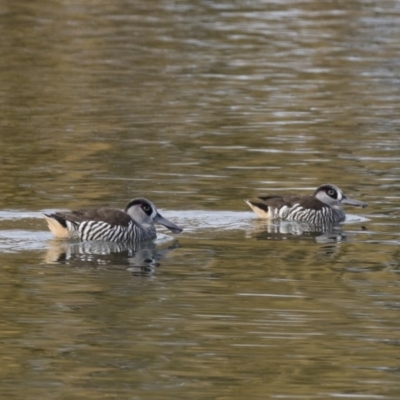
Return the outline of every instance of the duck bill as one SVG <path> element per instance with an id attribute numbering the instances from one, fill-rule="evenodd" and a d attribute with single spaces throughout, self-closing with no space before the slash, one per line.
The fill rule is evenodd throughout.
<path id="1" fill-rule="evenodd" d="M 183 231 L 183 229 L 179 227 L 170 221 L 163 217 L 158 213 L 154 219 L 154 222 L 160 225 L 162 225 L 164 226 L 173 232 L 177 234 Z"/>
<path id="2" fill-rule="evenodd" d="M 341 203 L 350 205 L 358 207 L 364 208 L 368 206 L 368 204 L 357 200 L 351 199 L 346 197 L 341 200 Z"/>

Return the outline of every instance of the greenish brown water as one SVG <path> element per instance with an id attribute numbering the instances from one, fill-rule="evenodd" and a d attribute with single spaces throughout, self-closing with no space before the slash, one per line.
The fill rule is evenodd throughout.
<path id="1" fill-rule="evenodd" d="M 397 2 L 225 1 L 144 1 L 52 2 L 23 0 L 0 5 L 0 140 L 1 177 L 0 182 L 0 397 L 10 399 L 244 399 L 324 399 L 329 398 L 398 399 L 400 362 L 399 197 L 400 178 L 399 103 L 400 8 Z M 136 195 L 150 198 L 165 216 L 185 228 L 177 237 L 162 229 L 156 243 L 129 249 L 54 240 L 41 217 L 43 211 L 107 205 L 121 208 Z M 256 219 L 243 199 L 269 193 L 310 193 L 321 183 L 336 183 L 349 196 L 369 203 L 368 209 L 347 208 L 348 222 L 330 234 L 298 232 L 292 225 L 272 226 Z"/>

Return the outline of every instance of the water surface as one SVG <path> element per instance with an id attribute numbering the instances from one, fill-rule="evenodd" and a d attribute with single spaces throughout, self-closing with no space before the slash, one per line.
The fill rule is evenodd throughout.
<path id="1" fill-rule="evenodd" d="M 209 399 L 224 398 L 323 399 L 330 398 L 397 399 L 400 395 L 398 346 L 400 342 L 399 225 L 399 51 L 400 8 L 397 2 L 237 1 L 182 1 L 44 2 L 17 1 L 0 7 L 1 59 L 0 90 L 0 159 L 3 173 L 0 182 L 0 361 L 0 394 L 7 399 Z M 137 195 L 151 199 L 164 215 L 185 229 L 179 236 L 160 228 L 158 241 L 132 248 L 55 240 L 40 213 L 54 210 L 102 206 L 122 207 Z M 335 183 L 349 196 L 369 203 L 368 209 L 347 208 L 348 221 L 330 232 L 301 231 L 293 224 L 274 225 L 256 219 L 243 200 L 268 193 L 311 193 L 322 183 Z"/>

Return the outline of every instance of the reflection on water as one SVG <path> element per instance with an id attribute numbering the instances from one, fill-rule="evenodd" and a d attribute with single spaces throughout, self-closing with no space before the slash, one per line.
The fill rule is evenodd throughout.
<path id="1" fill-rule="evenodd" d="M 250 231 L 250 236 L 254 237 L 260 240 L 285 240 L 289 239 L 294 240 L 306 240 L 311 239 L 318 243 L 341 242 L 346 240 L 346 234 L 344 233 L 341 225 L 327 224 L 316 225 L 299 222 L 288 221 L 272 222 L 258 221 L 254 221 L 254 230 Z"/>
<path id="2" fill-rule="evenodd" d="M 312 240 L 318 243 L 332 243 L 346 241 L 349 234 L 345 229 L 351 224 L 357 224 L 357 230 L 362 231 L 366 230 L 363 224 L 369 219 L 355 215 L 347 215 L 346 224 L 315 224 L 293 221 L 271 221 L 259 219 L 252 220 L 252 229 L 247 230 L 249 237 L 254 237 L 260 240 Z"/>
<path id="3" fill-rule="evenodd" d="M 166 237 L 155 242 L 150 241 L 127 244 L 123 244 L 110 242 L 92 241 L 71 241 L 55 239 L 48 241 L 48 249 L 45 256 L 45 263 L 55 263 L 69 265 L 74 267 L 123 269 L 127 269 L 133 273 L 150 274 L 154 272 L 154 268 L 160 266 L 160 261 L 171 251 L 179 247 L 178 242 Z"/>

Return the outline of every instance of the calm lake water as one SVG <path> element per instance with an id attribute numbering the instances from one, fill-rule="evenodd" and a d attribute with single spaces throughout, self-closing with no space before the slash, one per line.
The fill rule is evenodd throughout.
<path id="1" fill-rule="evenodd" d="M 400 192 L 400 3 L 395 1 L 205 1 L 181 0 L 90 1 L 62 0 L 55 2 L 22 0 L 0 4 L 0 138 L 1 177 L 0 182 L 0 398 L 14 399 L 104 399 L 143 400 L 166 399 L 400 399 Z M 54 240 L 40 214 L 46 211 L 108 205 L 120 208 L 137 195 L 151 199 L 165 216 L 185 229 L 179 236 L 162 229 L 156 242 L 131 248 Z M 267 193 L 310 193 L 322 183 L 335 183 L 350 197 L 369 203 L 366 209 L 346 207 L 348 222 L 330 232 L 302 232 L 290 224 L 272 225 L 257 219 L 243 200 Z"/>

